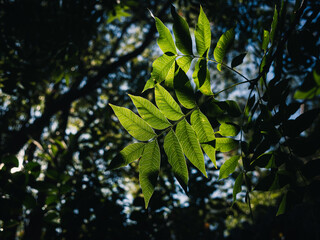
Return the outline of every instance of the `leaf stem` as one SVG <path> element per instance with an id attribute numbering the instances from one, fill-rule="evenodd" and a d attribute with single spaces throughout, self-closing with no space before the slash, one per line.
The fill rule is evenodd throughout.
<path id="1" fill-rule="evenodd" d="M 246 104 L 243 111 L 243 114 L 241 122 L 240 140 L 239 143 L 240 143 L 241 159 L 243 167 L 244 176 L 244 180 L 246 187 L 246 192 L 248 200 L 248 205 L 250 212 L 250 216 L 252 220 L 252 222 L 254 221 L 252 208 L 251 205 L 250 192 L 250 188 L 247 179 L 247 170 L 245 169 L 245 165 L 242 156 L 243 151 L 242 150 L 242 143 L 243 131 L 243 127 L 245 115 L 245 111 L 248 105 L 249 100 L 251 97 L 252 93 L 254 89 L 255 88 L 252 88 L 247 99 Z"/>
<path id="2" fill-rule="evenodd" d="M 197 106 L 195 107 L 188 112 L 182 117 L 174 123 L 174 124 L 167 128 L 163 130 L 162 131 L 162 132 L 157 135 L 150 140 L 150 141 L 154 141 L 153 140 L 158 138 L 163 135 L 164 135 L 164 133 L 168 132 L 172 129 L 180 122 L 190 115 L 193 114 L 191 113 L 200 107 Z"/>
<path id="3" fill-rule="evenodd" d="M 247 83 L 249 82 L 247 81 L 242 81 L 244 82 L 240 82 L 232 85 L 216 93 L 215 92 L 213 96 L 216 96 L 223 92 L 235 87 L 242 84 Z"/>

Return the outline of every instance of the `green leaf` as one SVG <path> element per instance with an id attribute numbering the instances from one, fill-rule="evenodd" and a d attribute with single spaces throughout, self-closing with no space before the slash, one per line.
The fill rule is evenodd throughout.
<path id="1" fill-rule="evenodd" d="M 235 136 L 239 133 L 240 129 L 239 126 L 236 125 L 232 123 L 223 122 L 223 124 L 222 122 L 219 128 L 219 133 L 223 136 Z"/>
<path id="2" fill-rule="evenodd" d="M 234 68 L 242 64 L 243 62 L 243 60 L 247 53 L 243 53 L 237 56 L 232 60 L 231 67 Z"/>
<path id="3" fill-rule="evenodd" d="M 270 39 L 270 36 L 269 31 L 265 30 L 264 29 L 263 35 L 262 50 L 266 51 L 267 50 Z"/>
<path id="4" fill-rule="evenodd" d="M 140 158 L 142 154 L 146 143 L 142 143 L 141 142 L 137 143 L 134 143 L 127 146 L 122 150 L 120 151 L 120 155 L 122 156 L 117 156 L 113 159 L 108 167 L 109 170 L 111 170 L 125 166 L 136 160 Z"/>
<path id="5" fill-rule="evenodd" d="M 191 63 L 193 59 L 191 56 L 183 56 L 177 59 L 177 63 L 182 70 L 186 73 L 187 73 L 191 65 Z"/>
<path id="6" fill-rule="evenodd" d="M 159 83 L 165 80 L 167 76 L 170 69 L 175 62 L 176 56 L 174 55 L 168 56 L 170 55 L 163 54 L 163 55 L 159 57 L 154 61 L 152 65 L 153 69 L 152 68 L 151 78 L 154 82 L 158 82 Z"/>
<path id="7" fill-rule="evenodd" d="M 238 104 L 236 101 L 228 100 L 226 102 L 228 105 L 227 111 L 228 113 L 229 114 L 234 117 L 237 117 L 241 115 L 241 113 L 242 113 Z"/>
<path id="8" fill-rule="evenodd" d="M 174 78 L 174 87 L 176 95 L 178 100 L 184 108 L 191 109 L 196 107 L 195 98 L 193 90 L 190 82 L 188 77 L 187 76 L 184 71 L 179 68 Z"/>
<path id="9" fill-rule="evenodd" d="M 236 197 L 239 192 L 241 192 L 241 188 L 243 181 L 243 173 L 241 172 L 236 179 L 235 182 L 233 189 L 233 201 L 236 201 Z"/>
<path id="10" fill-rule="evenodd" d="M 222 35 L 219 40 L 214 50 L 214 56 L 215 60 L 220 64 L 217 65 L 217 68 L 220 72 L 222 66 L 220 63 L 222 63 L 224 56 L 225 58 L 226 53 L 233 41 L 235 35 L 234 28 L 231 28 Z"/>
<path id="11" fill-rule="evenodd" d="M 271 23 L 270 39 L 271 44 L 273 44 L 276 31 L 278 22 L 278 12 L 276 6 L 275 7 L 273 18 L 272 25 Z"/>
<path id="12" fill-rule="evenodd" d="M 175 121 L 179 120 L 180 118 L 184 116 L 179 106 L 167 90 L 166 90 L 159 84 L 157 84 L 155 88 L 155 98 L 156 104 L 163 114 L 169 119 Z"/>
<path id="13" fill-rule="evenodd" d="M 214 165 L 215 167 L 216 168 L 217 168 L 216 159 L 216 151 L 215 147 L 210 144 L 201 144 L 202 147 L 204 151 L 210 159 Z"/>
<path id="14" fill-rule="evenodd" d="M 171 126 L 170 122 L 167 120 L 160 110 L 156 107 L 149 101 L 143 98 L 138 96 L 134 96 L 129 94 L 129 95 L 137 109 L 140 115 L 149 125 L 155 129 L 157 129 L 161 130 Z"/>
<path id="15" fill-rule="evenodd" d="M 153 78 L 150 78 L 146 83 L 142 92 L 142 93 L 149 89 L 156 87 L 155 86 L 155 82 Z"/>
<path id="16" fill-rule="evenodd" d="M 200 142 L 201 143 L 206 143 L 211 141 L 215 139 L 214 131 L 209 121 L 205 115 L 198 109 L 195 109 L 191 115 L 191 118 L 190 118 L 192 126 L 194 129 L 197 135 Z"/>
<path id="17" fill-rule="evenodd" d="M 311 89 L 305 92 L 306 91 L 297 90 L 294 95 L 294 98 L 297 99 L 312 99 L 316 96 L 320 95 L 320 87 L 315 87 Z"/>
<path id="18" fill-rule="evenodd" d="M 171 34 L 169 29 L 165 26 L 159 18 L 155 17 L 156 25 L 156 27 L 159 33 L 159 38 L 157 39 L 157 43 L 160 48 L 163 52 L 164 53 L 170 52 L 174 54 L 177 54 L 176 48 Z"/>
<path id="19" fill-rule="evenodd" d="M 320 87 L 320 74 L 318 73 L 317 72 L 315 68 L 313 71 L 313 78 L 318 87 Z"/>
<path id="20" fill-rule="evenodd" d="M 5 165 L 6 169 L 10 169 L 16 167 L 20 166 L 19 165 L 19 161 L 16 156 L 12 155 L 10 155 L 3 157 L 1 160 L 1 162 Z"/>
<path id="21" fill-rule="evenodd" d="M 187 192 L 188 178 L 188 170 L 183 152 L 182 147 L 176 135 L 172 129 L 171 129 L 164 139 L 164 148 L 165 152 L 168 157 L 168 160 L 171 166 L 172 166 L 172 170 L 175 176 L 186 193 Z"/>
<path id="22" fill-rule="evenodd" d="M 156 139 L 146 144 L 144 151 L 139 163 L 139 180 L 143 195 L 144 195 L 145 204 L 145 208 L 149 207 L 148 206 L 149 201 L 154 191 L 155 186 L 157 181 L 158 174 L 160 169 L 160 149 L 157 141 Z"/>
<path id="23" fill-rule="evenodd" d="M 315 121 L 317 119 L 320 112 L 320 108 L 316 108 L 305 112 L 296 118 L 297 119 L 291 120 L 291 119 L 284 122 L 283 127 L 283 135 L 285 136 L 289 136 L 290 138 L 294 138 L 299 136 L 301 132 L 302 132 L 309 128 Z"/>
<path id="24" fill-rule="evenodd" d="M 194 130 L 185 119 L 183 119 L 177 124 L 176 131 L 177 136 L 182 146 L 183 150 L 183 151 L 186 156 L 195 167 L 197 168 L 207 177 L 204 160 L 203 154 L 200 146 L 199 141 Z"/>
<path id="25" fill-rule="evenodd" d="M 204 59 L 199 59 L 196 64 L 195 67 L 192 77 L 196 85 L 196 88 L 200 90 L 203 94 L 208 95 L 213 95 L 211 88 L 210 79 L 210 74 L 207 68 L 207 61 Z"/>
<path id="26" fill-rule="evenodd" d="M 208 54 L 211 43 L 211 33 L 209 20 L 207 18 L 201 6 L 200 7 L 200 11 L 199 15 L 198 20 L 195 31 L 195 37 L 197 50 L 199 55 L 204 57 L 208 57 Z M 206 52 L 206 56 L 204 56 L 205 54 Z"/>
<path id="27" fill-rule="evenodd" d="M 130 110 L 122 107 L 116 106 L 112 104 L 109 104 L 112 108 L 115 114 L 118 118 L 123 127 L 129 132 L 129 134 L 138 140 L 143 141 L 147 141 L 156 136 L 156 135 L 152 128 L 142 119 L 135 114 Z"/>
<path id="28" fill-rule="evenodd" d="M 181 16 L 177 14 L 175 9 L 171 4 L 171 12 L 173 19 L 173 30 L 175 38 L 177 48 L 184 54 L 189 55 L 193 55 L 192 46 L 192 41 L 190 33 L 188 24 L 187 23 Z"/>
<path id="29" fill-rule="evenodd" d="M 176 62 L 173 64 L 172 64 L 171 68 L 170 68 L 165 80 L 165 86 L 169 88 L 174 88 L 174 80 L 176 69 L 179 67 Z"/>
<path id="30" fill-rule="evenodd" d="M 279 206 L 276 216 L 278 216 L 284 214 L 286 210 L 287 194 L 287 192 L 283 197 Z"/>
<path id="31" fill-rule="evenodd" d="M 234 155 L 236 156 L 233 156 L 229 159 L 221 166 L 219 174 L 219 179 L 227 178 L 230 174 L 234 172 L 238 164 L 240 157 L 239 155 Z"/>
<path id="32" fill-rule="evenodd" d="M 112 22 L 117 19 L 118 19 L 120 22 L 122 17 L 128 17 L 132 15 L 129 13 L 125 11 L 130 9 L 129 8 L 128 6 L 120 6 L 120 4 L 116 6 L 115 7 L 112 11 L 109 11 L 108 13 L 107 24 L 111 23 Z"/>
<path id="33" fill-rule="evenodd" d="M 229 138 L 216 138 L 216 150 L 222 152 L 228 152 L 234 149 L 238 146 L 238 142 L 233 139 Z"/>

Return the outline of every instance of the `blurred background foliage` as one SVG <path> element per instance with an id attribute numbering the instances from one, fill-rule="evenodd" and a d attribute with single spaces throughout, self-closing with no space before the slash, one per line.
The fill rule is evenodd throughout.
<path id="1" fill-rule="evenodd" d="M 158 185 L 149 207 L 145 209 L 138 182 L 137 163 L 112 172 L 107 169 L 108 164 L 131 139 L 112 114 L 108 102 L 133 108 L 127 93 L 139 95 L 150 75 L 152 61 L 161 54 L 155 43 L 156 30 L 148 9 L 170 26 L 171 20 L 169 10 L 171 1 L 97 0 L 93 1 L 75 0 L 46 1 L 42 0 L 0 0 L 0 215 L 0 239 L 220 239 L 319 239 L 319 195 L 316 190 L 319 185 L 319 161 L 308 169 L 313 177 L 309 199 L 292 209 L 286 214 L 276 217 L 280 193 L 276 191 L 263 193 L 256 190 L 252 196 L 253 219 L 250 219 L 249 209 L 244 201 L 245 193 L 232 206 L 232 180 L 218 181 L 218 171 L 207 161 L 208 180 L 191 167 L 188 197 L 176 184 L 167 161 L 163 161 Z M 235 25 L 236 39 L 228 61 L 238 54 L 248 52 L 241 71 L 250 78 L 257 76 L 262 54 L 260 49 L 264 29 L 268 29 L 272 21 L 274 6 L 282 4 L 278 1 L 221 0 L 213 1 L 179 0 L 174 3 L 179 13 L 187 19 L 191 28 L 195 25 L 201 4 L 211 24 L 213 46 L 222 33 Z M 313 69 L 319 68 L 319 1 L 309 1 L 301 20 L 294 30 L 280 60 L 273 67 L 274 76 L 286 75 L 292 87 L 291 96 L 303 81 L 305 89 L 313 89 L 309 79 Z M 236 76 L 227 71 L 218 73 L 212 65 L 211 76 L 213 91 L 218 91 L 237 81 Z M 237 100 L 243 110 L 247 93 L 244 88 L 238 87 L 221 95 L 221 99 L 230 98 Z M 287 15 L 280 29 L 285 32 L 295 7 L 295 1 L 284 1 Z M 319 97 L 309 101 L 305 100 L 304 108 L 319 105 Z M 256 179 L 263 177 L 265 173 L 261 172 L 256 175 Z M 218 163 L 224 156 L 218 155 Z"/>

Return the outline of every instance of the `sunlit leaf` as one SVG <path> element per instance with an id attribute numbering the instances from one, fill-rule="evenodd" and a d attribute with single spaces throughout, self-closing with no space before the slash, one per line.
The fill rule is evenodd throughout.
<path id="1" fill-rule="evenodd" d="M 172 170 L 175 176 L 186 193 L 187 192 L 188 178 L 188 171 L 185 158 L 183 152 L 182 147 L 176 135 L 173 130 L 170 130 L 168 134 L 165 136 L 164 143 L 164 148 L 165 152 L 168 157 L 168 160 L 171 166 L 172 166 Z"/>
<path id="2" fill-rule="evenodd" d="M 135 114 L 130 110 L 129 109 L 109 104 L 112 108 L 115 114 L 118 118 L 123 127 L 129 132 L 129 134 L 138 140 L 143 141 L 147 141 L 156 136 L 156 135 L 152 128 L 142 119 Z"/>
<path id="3" fill-rule="evenodd" d="M 227 51 L 232 43 L 234 39 L 235 33 L 233 28 L 231 28 L 222 35 L 219 40 L 214 50 L 214 56 L 215 60 L 220 64 L 217 65 L 217 68 L 220 72 L 222 66 L 220 63 L 222 63 L 223 59 L 225 56 Z"/>
<path id="4" fill-rule="evenodd" d="M 148 100 L 138 96 L 129 95 L 137 109 L 140 115 L 149 125 L 155 129 L 157 129 L 161 130 L 171 126 L 170 122 L 166 119 L 162 112 L 149 101 Z"/>
<path id="5" fill-rule="evenodd" d="M 313 88 L 307 91 L 297 90 L 294 95 L 294 98 L 297 99 L 311 99 L 315 97 L 316 96 L 320 95 L 320 87 L 313 87 Z"/>
<path id="6" fill-rule="evenodd" d="M 320 86 L 320 74 L 318 73 L 317 72 L 315 68 L 313 71 L 313 78 L 316 83 L 319 88 Z"/>
<path id="7" fill-rule="evenodd" d="M 170 68 L 165 80 L 165 86 L 172 89 L 174 88 L 174 80 L 176 69 L 179 67 L 176 62 L 175 62 Z"/>
<path id="8" fill-rule="evenodd" d="M 146 143 L 142 143 L 141 142 L 137 143 L 134 143 L 127 146 L 122 150 L 120 152 L 121 156 L 118 156 L 113 159 L 108 167 L 109 171 L 110 170 L 122 167 L 127 165 L 136 160 L 140 158 L 142 154 Z"/>
<path id="9" fill-rule="evenodd" d="M 270 38 L 270 36 L 269 31 L 265 30 L 264 29 L 263 35 L 262 50 L 266 51 L 267 50 Z"/>
<path id="10" fill-rule="evenodd" d="M 207 177 L 204 160 L 203 154 L 200 145 L 199 141 L 194 130 L 185 119 L 183 119 L 177 124 L 176 131 L 177 136 L 182 146 L 183 151 L 186 156 L 195 167 L 197 168 Z"/>
<path id="11" fill-rule="evenodd" d="M 201 148 L 202 147 L 204 151 L 212 162 L 214 164 L 215 168 L 217 168 L 216 159 L 216 150 L 214 146 L 211 145 L 213 144 L 203 144 L 205 143 L 201 144 Z"/>
<path id="12" fill-rule="evenodd" d="M 132 15 L 129 13 L 125 11 L 130 9 L 128 8 L 130 7 L 126 6 L 121 7 L 119 3 L 113 10 L 113 11 L 108 12 L 108 16 L 107 21 L 108 24 L 112 22 L 117 19 L 118 19 L 120 22 L 122 17 L 129 17 Z"/>
<path id="13" fill-rule="evenodd" d="M 142 93 L 149 89 L 150 89 L 154 88 L 155 84 L 155 80 L 151 78 L 150 78 L 146 83 L 142 92 Z"/>
<path id="14" fill-rule="evenodd" d="M 175 121 L 179 120 L 180 118 L 184 116 L 184 115 L 181 110 L 181 109 L 177 103 L 173 98 L 168 91 L 163 88 L 160 84 L 157 84 L 155 88 L 155 100 L 158 107 L 165 116 L 169 119 Z"/>
<path id="15" fill-rule="evenodd" d="M 227 178 L 230 174 L 234 172 L 238 164 L 240 157 L 239 155 L 234 155 L 236 156 L 233 156 L 227 160 L 226 159 L 225 163 L 221 166 L 219 174 L 219 179 Z"/>
<path id="16" fill-rule="evenodd" d="M 177 98 L 181 105 L 186 108 L 189 109 L 195 108 L 196 106 L 194 94 L 191 84 L 188 77 L 187 76 L 184 71 L 179 68 L 174 78 L 174 87 Z"/>
<path id="17" fill-rule="evenodd" d="M 275 7 L 273 18 L 272 25 L 271 23 L 270 39 L 271 44 L 273 44 L 274 40 L 277 27 L 278 23 L 278 12 L 276 6 Z"/>
<path id="18" fill-rule="evenodd" d="M 236 201 L 236 197 L 239 192 L 241 192 L 241 188 L 243 181 L 243 173 L 241 172 L 236 179 L 234 184 L 233 191 L 233 201 Z"/>
<path id="19" fill-rule="evenodd" d="M 196 85 L 196 88 L 200 90 L 203 94 L 207 95 L 211 95 L 213 94 L 211 89 L 210 78 L 210 74 L 207 68 L 207 61 L 204 59 L 199 59 L 196 64 L 195 67 L 192 77 Z"/>
<path id="20" fill-rule="evenodd" d="M 188 24 L 187 23 L 181 16 L 177 14 L 175 9 L 171 4 L 171 12 L 173 19 L 173 30 L 175 38 L 176 45 L 179 50 L 184 54 L 189 55 L 193 55 L 192 46 L 192 41 L 190 33 Z"/>
<path id="21" fill-rule="evenodd" d="M 199 15 L 198 20 L 195 31 L 195 37 L 197 50 L 199 55 L 202 56 L 206 53 L 206 56 L 203 57 L 208 57 L 208 54 L 211 43 L 211 33 L 209 20 L 207 18 L 201 6 L 200 7 L 200 11 Z"/>
<path id="22" fill-rule="evenodd" d="M 243 60 L 247 53 L 243 53 L 239 55 L 234 58 L 231 63 L 231 67 L 234 68 L 242 64 L 243 62 Z"/>
<path id="23" fill-rule="evenodd" d="M 196 133 L 201 144 L 202 143 L 206 143 L 211 141 L 215 139 L 214 131 L 209 121 L 205 115 L 199 110 L 201 109 L 195 109 L 191 115 L 191 118 L 190 118 L 192 126 Z"/>
<path id="24" fill-rule="evenodd" d="M 145 208 L 149 207 L 148 206 L 149 201 L 154 191 L 155 186 L 157 181 L 158 174 L 160 169 L 160 149 L 157 140 L 155 139 L 145 145 L 144 151 L 139 163 L 139 180 L 143 195 L 144 195 L 145 204 Z"/>
<path id="25" fill-rule="evenodd" d="M 223 152 L 227 152 L 232 150 L 236 148 L 238 146 L 238 142 L 235 140 L 231 138 L 216 138 L 216 147 L 217 151 Z"/>
<path id="26" fill-rule="evenodd" d="M 156 27 L 159 33 L 159 38 L 157 39 L 157 43 L 160 48 L 163 52 L 164 53 L 170 52 L 174 54 L 177 54 L 176 48 L 171 34 L 169 29 L 165 26 L 159 18 L 155 17 L 156 25 Z"/>
<path id="27" fill-rule="evenodd" d="M 154 82 L 158 82 L 159 83 L 165 80 L 171 67 L 175 62 L 176 57 L 175 55 L 171 55 L 163 54 L 163 55 L 159 57 L 154 61 L 152 65 L 153 69 L 152 68 L 151 78 Z"/>
<path id="28" fill-rule="evenodd" d="M 187 73 L 191 65 L 191 63 L 193 59 L 191 56 L 183 56 L 179 58 L 178 57 L 177 62 L 178 64 L 181 69 L 186 73 Z"/>
<path id="29" fill-rule="evenodd" d="M 240 127 L 232 123 L 223 122 L 223 124 L 222 122 L 219 128 L 219 133 L 223 136 L 235 136 L 239 133 Z"/>

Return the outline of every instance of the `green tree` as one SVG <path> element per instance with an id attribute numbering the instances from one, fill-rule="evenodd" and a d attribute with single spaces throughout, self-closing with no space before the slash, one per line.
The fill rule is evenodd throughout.
<path id="1" fill-rule="evenodd" d="M 265 148 L 274 136 L 266 137 L 270 131 L 265 117 L 259 117 L 263 107 L 256 102 L 266 106 L 272 122 L 277 120 L 286 125 L 287 131 L 303 131 L 300 137 L 288 136 L 295 144 L 313 140 L 311 135 L 318 132 L 317 119 L 303 130 L 299 126 L 306 126 L 318 111 L 297 118 L 298 112 L 289 118 L 288 114 L 300 107 L 304 111 L 315 108 L 318 103 L 317 91 L 319 22 L 317 1 L 304 1 L 305 8 L 298 22 L 293 22 L 293 14 L 297 9 L 292 1 L 285 1 L 281 15 L 281 1 L 201 1 L 203 11 L 209 20 L 211 33 L 210 50 L 206 52 L 208 23 L 203 22 L 195 29 L 200 11 L 198 1 L 176 1 L 178 13 L 171 17 L 169 1 L 28 1 L 10 1 L 0 0 L 0 103 L 0 181 L 0 239 L 205 239 L 239 239 L 240 234 L 247 239 L 279 238 L 292 235 L 315 239 L 319 222 L 317 216 L 317 156 L 299 156 L 295 151 L 289 161 L 284 138 L 280 140 L 284 151 L 277 152 L 273 143 L 271 153 L 263 155 L 250 166 L 254 151 L 266 152 Z M 109 171 L 106 166 L 115 167 L 132 161 L 134 154 L 122 159 L 118 152 L 129 153 L 121 150 L 133 140 L 117 122 L 108 103 L 134 109 L 134 104 L 158 135 L 165 126 L 173 125 L 180 108 L 184 115 L 197 104 L 201 106 L 199 111 L 194 110 L 180 126 L 180 134 L 169 132 L 158 139 L 160 150 L 160 174 L 147 210 L 139 184 L 138 162 L 133 162 L 127 167 Z M 232 28 L 236 39 L 223 59 L 221 72 L 212 61 L 201 59 L 197 64 L 198 74 L 185 76 L 192 55 L 179 58 L 176 65 L 168 70 L 173 78 L 163 82 L 164 89 L 158 86 L 158 103 L 167 109 L 164 99 L 171 99 L 164 91 L 168 91 L 178 104 L 165 117 L 138 96 L 150 76 L 152 61 L 162 54 L 154 44 L 156 29 L 162 27 L 160 20 L 181 39 L 177 45 L 183 54 L 200 52 L 201 57 L 213 58 L 215 45 L 223 33 Z M 242 156 L 249 156 L 246 181 L 257 189 L 268 189 L 271 181 L 282 184 L 289 179 L 290 184 L 280 190 L 264 194 L 249 191 L 254 218 L 252 223 L 247 205 L 243 202 L 246 194 L 245 184 L 236 184 L 237 200 L 234 204 L 232 188 L 235 179 L 240 183 L 240 167 L 229 178 L 217 181 L 220 167 L 224 161 L 239 153 L 235 151 L 215 154 L 214 142 L 221 135 L 235 135 L 238 130 L 236 125 L 240 126 L 243 142 L 249 142 L 248 153 L 244 145 Z M 234 66 L 243 60 L 235 69 L 250 79 L 257 78 L 265 47 L 261 47 L 265 30 L 270 31 L 276 4 L 279 18 L 274 43 L 267 46 L 266 55 L 277 53 L 271 64 L 266 80 L 269 90 L 258 84 L 262 98 L 254 88 L 245 118 L 243 112 L 250 89 L 244 93 L 234 94 L 247 89 L 248 85 L 244 84 L 222 91 L 243 79 L 223 66 Z M 185 133 L 190 134 L 191 141 L 198 139 L 207 155 L 195 157 L 193 161 L 201 171 L 196 170 L 191 163 L 181 161 L 181 150 L 167 158 Z M 210 128 L 199 125 L 198 130 L 206 130 L 206 134 L 194 137 L 188 124 L 204 118 L 203 113 L 218 136 L 211 142 L 202 142 L 212 138 Z M 286 200 L 296 200 L 295 207 L 285 215 L 275 217 L 282 190 L 288 191 Z M 161 80 L 167 68 L 157 71 L 168 59 L 172 61 L 173 57 L 169 54 L 154 62 L 152 76 Z M 209 94 L 207 73 L 210 73 L 211 90 L 215 94 L 220 92 L 215 102 L 206 101 L 204 94 Z M 189 77 L 199 87 L 205 86 L 190 99 L 195 85 L 189 83 Z M 152 98 L 152 90 L 146 90 L 142 95 L 149 102 Z M 188 32 L 197 36 L 196 43 L 185 37 Z M 180 144 L 183 152 L 190 142 L 182 139 Z M 238 116 L 239 112 L 229 98 L 236 100 L 242 113 Z M 225 152 L 232 147 L 233 140 L 220 150 Z M 276 168 L 271 164 L 278 164 L 279 159 L 284 159 L 284 164 Z M 156 25 L 147 8 L 159 19 Z M 166 46 L 164 53 L 173 49 L 174 43 Z M 155 118 L 144 107 L 158 113 Z M 299 219 L 308 219 L 307 224 L 302 224 Z M 133 146 L 146 146 L 144 141 Z M 205 48 L 196 48 L 202 41 Z M 190 28 L 179 16 L 184 16 Z M 311 151 L 300 146 L 304 153 Z M 168 42 L 158 39 L 160 45 Z M 268 168 L 259 168 L 269 162 Z M 183 194 L 188 189 L 188 198 Z M 312 144 L 306 143 L 307 147 L 312 148 Z M 171 26 L 178 21 L 178 27 Z"/>
<path id="2" fill-rule="evenodd" d="M 297 32 L 296 28 L 301 22 L 302 15 L 308 12 L 307 1 L 296 1 L 291 18 L 286 28 L 287 3 L 283 2 L 274 8 L 272 21 L 268 30 L 264 29 L 260 49 L 262 54 L 255 78 L 248 78 L 236 69 L 243 61 L 246 54 L 241 54 L 233 59 L 229 67 L 224 60 L 226 55 L 235 37 L 235 31 L 232 27 L 220 37 L 213 51 L 214 59 L 210 58 L 211 33 L 209 20 L 200 6 L 200 12 L 194 33 L 197 53 L 193 51 L 192 40 L 187 22 L 171 7 L 173 22 L 174 41 L 169 30 L 158 17 L 154 17 L 159 35 L 157 43 L 164 54 L 154 61 L 151 76 L 143 91 L 154 89 L 155 106 L 149 100 L 139 97 L 132 98 L 140 117 L 124 107 L 111 106 L 123 127 L 136 139 L 146 143 L 139 143 L 139 149 L 129 145 L 120 153 L 127 164 L 139 158 L 139 177 L 146 208 L 154 191 L 160 169 L 160 156 L 159 139 L 164 136 L 163 147 L 174 174 L 183 189 L 187 192 L 188 174 L 186 159 L 207 178 L 203 153 L 216 165 L 216 152 L 228 152 L 233 151 L 220 167 L 219 179 L 228 178 L 238 167 L 240 171 L 234 183 L 233 192 L 233 201 L 241 190 L 242 183 L 246 186 L 246 199 L 253 220 L 250 194 L 253 188 L 259 191 L 281 191 L 282 198 L 276 215 L 281 215 L 297 204 L 311 201 L 305 199 L 315 189 L 309 185 L 318 184 L 314 176 L 319 174 L 306 169 L 318 165 L 319 149 L 319 110 L 318 106 L 319 90 L 319 46 L 317 42 L 319 31 L 314 28 L 305 26 Z M 240 81 L 220 91 L 212 92 L 208 62 L 216 63 L 218 71 L 227 70 L 238 76 Z M 247 83 L 249 92 L 242 111 L 235 101 L 217 99 L 221 93 Z M 290 71 L 291 66 L 285 68 L 283 63 L 287 47 L 289 61 L 294 62 L 296 71 L 300 64 L 308 68 L 303 71 L 307 78 L 300 86 L 291 81 L 294 77 Z M 193 82 L 186 77 L 193 60 L 196 62 L 192 75 Z M 118 167 L 124 161 L 117 157 L 112 163 L 112 167 Z M 161 84 L 174 90 L 177 102 Z M 307 43 L 313 47 L 307 47 L 301 41 L 300 34 L 307 38 Z M 314 17 L 319 15 L 318 11 L 312 12 Z M 293 53 L 300 50 L 300 57 Z M 196 97 L 194 92 L 200 93 L 200 97 Z M 256 179 L 256 173 L 263 176 Z M 300 113 L 296 112 L 303 107 Z M 297 75 L 304 73 L 298 71 Z"/>

